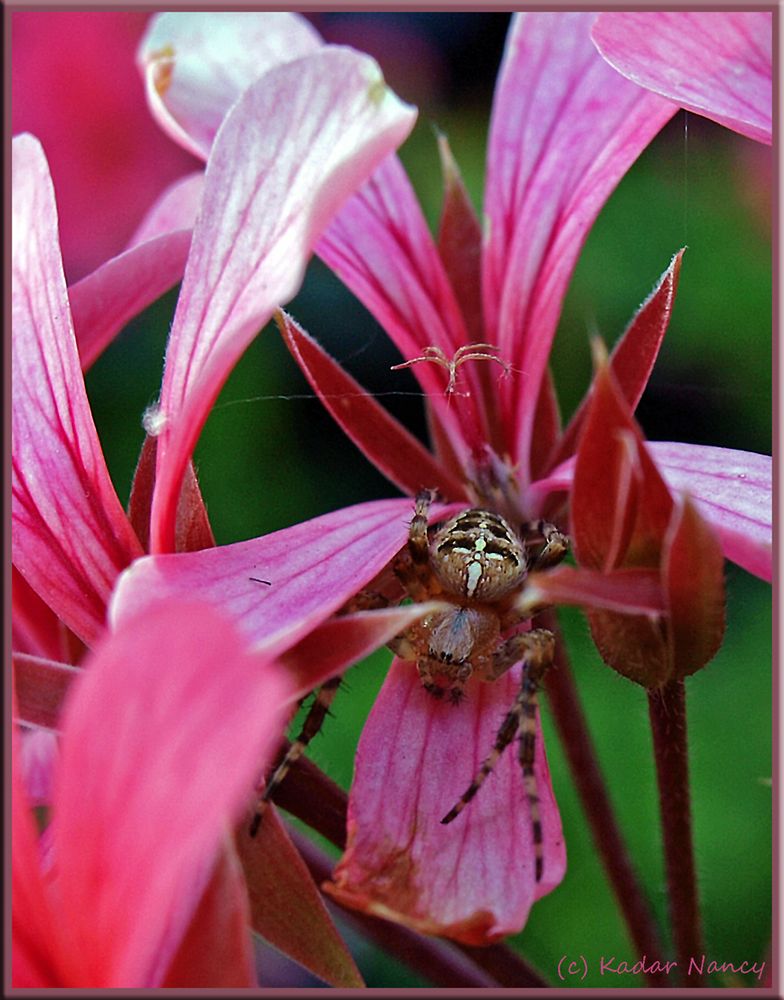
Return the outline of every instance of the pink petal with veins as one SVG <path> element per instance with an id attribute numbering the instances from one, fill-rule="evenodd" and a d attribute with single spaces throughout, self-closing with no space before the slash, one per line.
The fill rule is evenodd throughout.
<path id="1" fill-rule="evenodd" d="M 386 89 L 376 63 L 349 50 L 325 48 L 308 57 L 274 68 L 242 94 L 219 131 L 208 162 L 201 213 L 197 221 L 168 347 L 156 429 L 163 427 L 158 446 L 157 481 L 152 513 L 151 542 L 153 552 L 172 549 L 176 503 L 183 471 L 204 420 L 226 376 L 251 338 L 298 289 L 312 246 L 331 217 L 389 151 L 397 147 L 411 128 L 416 114 Z"/>
<path id="2" fill-rule="evenodd" d="M 770 144 L 772 140 L 772 53 L 773 25 L 771 11 L 677 11 L 663 12 L 610 12 L 599 15 L 592 34 L 598 49 L 611 65 L 631 81 L 753 139 Z"/>
<path id="3" fill-rule="evenodd" d="M 328 228 L 316 247 L 316 252 L 377 319 L 406 360 L 420 356 L 426 346 L 440 347 L 449 359 L 468 340 L 460 311 L 418 201 L 400 161 L 396 156 L 389 156 L 359 192 L 351 198 Z M 465 440 L 475 436 L 467 407 L 453 407 L 444 392 L 448 381 L 443 369 L 426 361 L 413 366 L 411 370 L 427 394 L 456 451 L 461 455 L 466 453 Z"/>
<path id="4" fill-rule="evenodd" d="M 69 288 L 68 292 L 82 368 L 86 371 L 125 325 L 181 279 L 184 270 L 192 234 L 188 229 L 168 233 L 139 244 L 108 261 L 96 270 Z"/>
<path id="5" fill-rule="evenodd" d="M 118 573 L 142 551 L 123 511 L 108 474 L 91 415 L 78 360 L 57 238 L 56 208 L 46 160 L 37 140 L 26 135 L 13 139 L 12 296 L 13 324 L 12 361 L 12 497 L 13 561 L 26 580 L 69 627 L 89 645 L 103 629 L 105 604 Z"/>
<path id="6" fill-rule="evenodd" d="M 565 853 L 560 820 L 552 793 L 541 734 L 537 727 L 536 770 L 544 837 L 544 879 L 535 883 L 534 852 L 528 806 L 514 744 L 509 747 L 469 806 L 448 826 L 439 822 L 465 791 L 480 764 L 493 746 L 498 726 L 519 692 L 520 667 L 514 668 L 493 684 L 472 683 L 465 701 L 458 707 L 434 699 L 424 691 L 413 664 L 395 660 L 366 724 L 359 744 L 349 804 L 348 846 L 327 889 L 340 903 L 402 923 L 426 933 L 443 935 L 473 945 L 489 943 L 524 927 L 531 904 L 559 884 L 565 872 Z"/>
<path id="7" fill-rule="evenodd" d="M 699 512 L 716 530 L 725 556 L 756 576 L 769 581 L 772 577 L 772 458 L 768 456 L 716 447 L 679 443 L 649 442 L 648 447 L 658 467 L 671 489 L 689 492 Z"/>
<path id="8" fill-rule="evenodd" d="M 290 647 L 344 604 L 381 571 L 405 543 L 414 505 L 407 499 L 373 501 L 349 507 L 255 539 L 201 551 L 148 557 L 138 560 L 117 585 L 109 617 L 115 626 L 131 614 L 138 614 L 155 603 L 189 595 L 217 606 L 235 622 L 252 642 L 272 655 Z"/>
<path id="9" fill-rule="evenodd" d="M 151 21 L 137 54 L 137 63 L 145 81 L 148 101 L 154 117 L 169 136 L 194 155 L 206 159 L 218 128 L 230 108 L 246 88 L 274 66 L 308 55 L 323 46 L 319 35 L 304 17 L 294 13 L 246 12 L 173 12 L 156 15 Z"/>
<path id="10" fill-rule="evenodd" d="M 518 371 L 501 391 L 507 418 L 514 426 L 514 459 L 520 462 L 524 478 L 528 476 L 532 424 L 540 386 L 568 282 L 587 232 L 612 190 L 634 160 L 676 110 L 676 106 L 617 77 L 597 53 L 589 36 L 595 14 L 584 12 L 514 14 L 495 96 L 488 153 L 485 211 L 488 220 L 483 265 L 483 293 L 487 339 L 498 344 L 502 356 Z"/>
<path id="11" fill-rule="evenodd" d="M 290 693 L 284 673 L 257 654 L 252 654 L 229 621 L 210 607 L 194 602 L 171 602 L 125 624 L 101 645 L 74 687 L 65 710 L 53 808 L 52 830 L 63 959 L 60 985 L 140 988 L 159 985 L 181 942 L 210 875 L 229 823 L 237 819 L 248 801 L 257 771 L 279 741 L 285 723 L 282 708 Z M 245 986 L 252 983 L 250 966 L 245 964 Z"/>

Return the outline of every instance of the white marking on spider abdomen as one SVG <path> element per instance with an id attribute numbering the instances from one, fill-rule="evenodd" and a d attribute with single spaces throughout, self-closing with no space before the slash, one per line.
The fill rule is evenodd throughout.
<path id="1" fill-rule="evenodd" d="M 467 575 L 466 592 L 468 596 L 473 596 L 482 576 L 482 564 L 478 561 L 472 561 L 467 568 Z"/>

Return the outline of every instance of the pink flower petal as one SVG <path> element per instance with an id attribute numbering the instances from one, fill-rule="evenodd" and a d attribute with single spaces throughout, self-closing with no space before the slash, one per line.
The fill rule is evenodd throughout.
<path id="1" fill-rule="evenodd" d="M 13 561 L 27 581 L 68 626 L 89 645 L 103 629 L 105 603 L 118 573 L 142 551 L 111 484 L 92 420 L 77 355 L 57 238 L 55 201 L 46 161 L 38 141 L 28 135 L 13 139 L 13 217 L 12 474 Z"/>
<path id="2" fill-rule="evenodd" d="M 228 373 L 245 346 L 278 307 L 292 297 L 299 286 L 311 248 L 332 215 L 392 148 L 398 146 L 411 128 L 416 113 L 388 92 L 375 62 L 348 50 L 327 49 L 275 68 L 245 91 L 228 115 L 216 139 L 207 169 L 203 199 L 169 342 L 156 429 L 163 428 L 159 441 L 156 492 L 153 505 L 151 541 L 153 551 L 172 550 L 176 501 L 185 465 L 208 411 Z"/>
<path id="3" fill-rule="evenodd" d="M 772 577 L 772 459 L 768 456 L 716 447 L 679 443 L 649 442 L 648 447 L 658 467 L 671 489 L 688 492 L 699 512 L 713 527 L 718 534 L 725 556 L 755 575 L 769 581 Z"/>
<path id="4" fill-rule="evenodd" d="M 126 249 L 130 249 L 151 239 L 182 229 L 192 230 L 200 207 L 204 184 L 204 172 L 200 170 L 176 181 L 167 187 L 147 212 L 128 243 Z"/>
<path id="5" fill-rule="evenodd" d="M 295 13 L 245 12 L 182 12 L 159 14 L 152 19 L 140 46 L 137 62 L 145 81 L 148 99 L 153 115 L 167 134 L 194 155 L 206 159 L 219 126 L 230 108 L 246 88 L 274 66 L 308 55 L 323 45 L 318 34 L 305 18 Z"/>
<path id="6" fill-rule="evenodd" d="M 772 142 L 772 15 L 770 11 L 677 11 L 663 12 L 610 12 L 599 15 L 593 31 L 593 38 L 599 50 L 612 66 L 630 80 L 742 134 L 768 144 Z"/>
<path id="7" fill-rule="evenodd" d="M 515 667 L 493 684 L 474 683 L 459 708 L 437 700 L 425 693 L 413 664 L 395 661 L 361 735 L 349 805 L 348 846 L 327 889 L 340 903 L 400 922 L 424 932 L 448 936 L 468 944 L 485 944 L 523 928 L 532 902 L 560 883 L 566 867 L 560 820 L 550 784 L 540 729 L 537 729 L 536 762 L 544 838 L 544 877 L 538 885 L 535 881 L 532 834 L 522 776 L 514 746 L 509 747 L 475 798 L 453 823 L 444 827 L 439 821 L 461 796 L 494 743 L 498 726 L 519 691 L 520 669 Z"/>
<path id="8" fill-rule="evenodd" d="M 101 644 L 74 688 L 65 711 L 52 824 L 57 896 L 63 918 L 60 928 L 69 966 L 61 971 L 64 983 L 86 987 L 146 987 L 161 984 L 210 876 L 228 821 L 237 818 L 248 800 L 257 770 L 280 739 L 289 689 L 283 673 L 257 654 L 250 654 L 243 639 L 226 618 L 204 604 L 173 601 L 125 624 Z"/>
<path id="9" fill-rule="evenodd" d="M 488 152 L 485 206 L 488 224 L 483 265 L 483 292 L 487 339 L 498 344 L 502 355 L 518 371 L 500 390 L 509 421 L 514 424 L 513 457 L 520 462 L 524 479 L 528 474 L 533 416 L 564 294 L 581 246 L 599 210 L 624 173 L 676 109 L 674 105 L 617 77 L 596 52 L 589 35 L 595 14 L 586 12 L 516 14 L 514 18 L 496 90 Z"/>
<path id="10" fill-rule="evenodd" d="M 80 673 L 79 668 L 58 661 L 16 652 L 13 655 L 13 664 L 16 699 L 19 714 L 18 719 L 28 724 L 53 730 L 59 728 L 61 710 L 66 693 Z"/>
<path id="11" fill-rule="evenodd" d="M 420 356 L 426 346 L 440 347 L 449 358 L 468 340 L 461 313 L 413 189 L 397 156 L 389 156 L 359 192 L 350 199 L 316 245 L 316 252 L 378 320 L 407 361 Z M 477 419 L 474 408 L 450 406 L 445 391 L 447 379 L 443 369 L 431 363 L 419 363 L 411 369 L 424 389 L 458 456 L 466 453 L 465 441 L 476 437 Z"/>
<path id="12" fill-rule="evenodd" d="M 64 654 L 65 640 L 65 628 L 49 606 L 42 601 L 14 566 L 12 566 L 11 588 L 12 598 L 12 647 L 15 651 L 57 659 Z"/>
<path id="13" fill-rule="evenodd" d="M 191 241 L 191 231 L 181 230 L 168 233 L 140 244 L 113 258 L 69 288 L 68 292 L 82 368 L 86 371 L 125 325 L 181 279 Z"/>
<path id="14" fill-rule="evenodd" d="M 53 766 L 58 750 L 58 739 L 55 733 L 47 729 L 31 729 L 21 731 L 20 741 L 19 765 L 30 805 L 34 807 L 49 806 L 52 799 Z"/>
<path id="15" fill-rule="evenodd" d="M 356 663 L 385 644 L 424 615 L 443 609 L 444 605 L 437 602 L 422 602 L 407 605 L 332 617 L 307 634 L 291 648 L 280 655 L 279 660 L 289 673 L 295 686 L 294 696 L 299 697 L 309 694 L 313 689 L 328 679 L 344 672 L 348 666 Z"/>
<path id="16" fill-rule="evenodd" d="M 255 539 L 201 551 L 148 557 L 138 560 L 119 581 L 111 606 L 110 619 L 116 626 L 130 614 L 137 615 L 159 602 L 190 595 L 217 606 L 237 624 L 252 642 L 272 655 L 288 648 L 341 607 L 383 569 L 405 542 L 414 505 L 407 499 L 376 501 L 349 507 Z"/>
<path id="17" fill-rule="evenodd" d="M 608 573 L 565 565 L 538 573 L 532 573 L 521 596 L 520 607 L 533 609 L 547 604 L 570 605 L 616 611 L 624 614 L 656 616 L 663 615 L 666 609 L 659 570 L 633 569 L 619 569 Z"/>
<path id="18" fill-rule="evenodd" d="M 52 955 L 48 945 L 55 936 L 55 922 L 49 907 L 46 890 L 42 879 L 39 846 L 29 801 L 25 790 L 20 760 L 20 736 L 15 726 L 12 731 L 12 909 L 12 979 L 14 987 L 37 987 L 58 985 Z"/>
<path id="19" fill-rule="evenodd" d="M 350 439 L 356 444 L 372 464 L 403 492 L 415 494 L 422 488 L 437 488 L 442 496 L 454 499 L 466 498 L 463 484 L 442 467 L 429 451 L 350 377 L 290 316 L 281 311 L 278 323 L 288 348 L 323 404 Z"/>

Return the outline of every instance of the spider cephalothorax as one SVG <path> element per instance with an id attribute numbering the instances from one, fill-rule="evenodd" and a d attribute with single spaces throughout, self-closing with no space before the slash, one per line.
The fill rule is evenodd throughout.
<path id="1" fill-rule="evenodd" d="M 463 796 L 442 819 L 442 823 L 452 822 L 475 795 L 503 750 L 520 734 L 519 757 L 530 810 L 537 882 L 542 877 L 542 834 L 534 769 L 536 726 L 536 694 L 542 678 L 553 659 L 555 641 L 552 633 L 544 629 L 521 630 L 529 614 L 519 610 L 517 599 L 531 570 L 553 565 L 564 557 L 569 541 L 554 525 L 541 521 L 525 524 L 518 534 L 502 516 L 479 507 L 465 510 L 434 529 L 427 527 L 432 493 L 424 490 L 417 496 L 407 544 L 394 562 L 392 571 L 415 603 L 436 599 L 448 606 L 424 618 L 388 643 L 400 658 L 415 662 L 423 687 L 432 695 L 459 705 L 470 677 L 492 683 L 518 662 L 524 663 L 520 692 L 501 725 L 493 747 Z M 319 728 L 340 682 L 334 677 L 320 688 L 300 735 L 268 783 L 256 811 L 250 832 L 256 832 L 265 806 L 276 786 Z M 362 592 L 352 604 L 352 610 L 389 603 L 380 593 Z"/>

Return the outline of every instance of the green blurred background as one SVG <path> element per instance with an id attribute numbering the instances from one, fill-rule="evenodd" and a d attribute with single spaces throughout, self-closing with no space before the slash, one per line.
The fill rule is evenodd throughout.
<path id="1" fill-rule="evenodd" d="M 771 354 L 770 151 L 691 114 L 680 113 L 650 146 L 615 191 L 589 236 L 568 295 L 551 360 L 564 416 L 569 417 L 590 379 L 589 334 L 614 342 L 678 249 L 687 245 L 673 320 L 638 416 L 650 439 L 690 441 L 771 453 Z M 711 665 L 687 681 L 694 820 L 698 873 L 709 959 L 734 962 L 759 960 L 768 950 L 771 922 L 771 607 L 769 587 L 729 563 L 727 640 Z M 226 385 L 197 446 L 196 464 L 218 544 L 253 537 L 349 504 L 398 494 L 329 421 L 271 326 L 253 342 Z M 397 93 L 421 106 L 419 124 L 401 154 L 431 222 L 438 218 L 441 191 L 433 125 L 447 133 L 475 204 L 480 208 L 490 99 L 507 21 L 506 14 L 319 15 L 318 26 L 330 40 L 346 41 L 375 53 Z M 666 900 L 645 693 L 601 664 L 579 611 L 561 616 L 569 653 L 620 823 L 651 903 L 666 927 Z M 563 819 L 570 864 L 563 885 L 535 906 L 526 929 L 510 942 L 550 980 L 562 955 L 586 957 L 591 971 L 581 986 L 643 986 L 635 977 L 600 978 L 596 970 L 600 956 L 637 961 L 601 868 L 544 701 L 544 723 L 552 776 Z M 87 386 L 110 470 L 124 502 L 142 440 L 141 413 L 157 396 L 167 333 L 177 298 L 172 292 L 127 327 L 88 373 Z M 378 325 L 317 260 L 288 311 L 371 392 L 417 389 L 410 372 L 388 372 L 400 358 Z M 354 748 L 391 656 L 383 650 L 351 671 L 325 730 L 312 745 L 312 757 L 345 788 L 350 784 Z M 367 985 L 397 987 L 431 985 L 375 948 L 352 937 Z M 382 402 L 415 432 L 424 435 L 421 401 L 414 396 L 384 396 Z M 285 985 L 306 985 L 311 981 L 289 968 Z M 719 978 L 713 985 L 752 985 Z"/>

